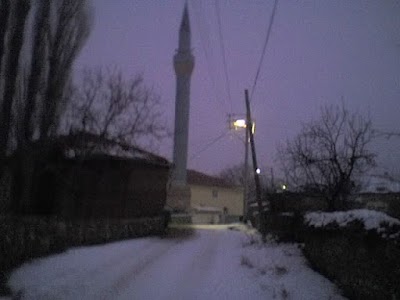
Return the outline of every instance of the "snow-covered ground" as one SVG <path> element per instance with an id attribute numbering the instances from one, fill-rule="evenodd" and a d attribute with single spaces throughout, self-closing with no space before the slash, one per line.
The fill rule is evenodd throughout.
<path id="1" fill-rule="evenodd" d="M 391 217 L 386 214 L 382 212 L 372 210 L 364 209 L 358 209 L 354 210 L 335 212 L 312 212 L 305 215 L 305 223 L 310 226 L 317 227 L 323 227 L 334 222 L 341 227 L 345 227 L 350 223 L 356 220 L 362 222 L 366 230 L 370 230 L 374 229 L 384 237 L 391 238 L 396 238 L 400 236 L 400 232 L 394 233 L 387 235 L 386 232 L 387 228 L 383 225 L 392 226 L 396 225 L 400 227 L 400 222 L 398 219 Z"/>
<path id="2" fill-rule="evenodd" d="M 13 272 L 9 280 L 9 284 L 14 294 L 18 294 L 23 299 L 205 299 L 303 299 L 307 300 L 318 299 L 343 299 L 333 284 L 323 277 L 310 269 L 296 244 L 277 244 L 271 241 L 264 245 L 260 244 L 258 235 L 248 232 L 244 225 L 229 229 L 228 226 L 206 226 L 196 230 L 194 236 L 184 239 L 145 238 L 113 243 L 106 245 L 71 249 L 65 253 L 32 262 L 21 267 Z"/>

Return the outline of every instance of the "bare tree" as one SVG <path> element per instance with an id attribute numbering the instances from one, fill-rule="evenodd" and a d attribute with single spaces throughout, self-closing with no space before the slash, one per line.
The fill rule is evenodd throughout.
<path id="1" fill-rule="evenodd" d="M 219 177 L 223 178 L 225 181 L 233 185 L 238 185 L 243 186 L 245 183 L 245 171 L 244 164 L 238 164 L 224 169 L 219 173 Z M 249 177 L 250 179 L 250 174 Z"/>
<path id="2" fill-rule="evenodd" d="M 7 30 L 7 26 L 10 14 L 11 2 L 10 0 L 1 0 L 0 3 L 0 73 L 1 73 L 3 57 L 4 55 L 5 42 Z"/>
<path id="3" fill-rule="evenodd" d="M 305 124 L 300 132 L 295 138 L 279 149 L 280 155 L 279 159 L 287 178 L 292 184 L 314 192 L 325 198 L 328 202 L 328 209 L 333 210 L 337 209 L 338 205 L 342 205 L 354 186 L 355 177 L 365 172 L 375 164 L 375 155 L 368 150 L 368 146 L 373 138 L 372 124 L 370 120 L 359 115 L 350 113 L 344 106 L 338 107 L 323 107 L 321 117 L 317 120 Z"/>
<path id="4" fill-rule="evenodd" d="M 38 5 L 33 26 L 33 34 L 32 53 L 29 79 L 27 81 L 27 88 L 25 108 L 23 111 L 21 134 L 23 141 L 32 141 L 34 128 L 33 119 L 40 90 L 45 78 L 46 72 L 46 67 L 47 53 L 49 50 L 50 26 L 51 4 L 50 0 L 38 0 Z"/>
<path id="5" fill-rule="evenodd" d="M 0 93 L 0 155 L 4 157 L 16 137 L 18 142 L 17 147 L 25 145 L 37 138 L 45 139 L 56 132 L 60 110 L 64 107 L 65 95 L 70 79 L 72 64 L 88 36 L 91 22 L 90 13 L 87 6 L 87 0 L 20 0 L 12 1 L 2 0 L 0 4 L 0 59 L 5 65 L 0 71 L 3 82 L 3 89 Z M 33 51 L 21 55 L 24 44 Z M 30 11 L 33 11 L 32 22 L 27 22 Z M 29 35 L 24 35 L 25 32 L 32 33 L 33 38 L 31 41 Z M 18 91 L 26 92 L 18 94 Z M 23 94 L 24 99 L 20 99 Z M 25 28 L 27 23 L 29 27 Z M 17 99 L 19 103 L 15 103 Z"/>
<path id="6" fill-rule="evenodd" d="M 86 1 L 78 0 L 59 0 L 55 2 L 55 24 L 54 32 L 51 32 L 50 42 L 49 63 L 47 85 L 41 108 L 40 127 L 40 138 L 44 139 L 56 133 L 60 104 L 63 99 L 63 95 L 67 84 L 70 79 L 70 75 L 73 62 L 88 37 L 90 30 L 90 22 L 89 13 L 86 6 Z"/>
<path id="7" fill-rule="evenodd" d="M 4 66 L 0 70 L 0 80 L 3 80 L 3 89 L 0 93 L 0 157 L 4 158 L 9 153 L 13 152 L 13 184 L 19 188 L 14 191 L 13 200 L 15 211 L 21 211 L 20 207 L 28 207 L 29 198 L 33 189 L 32 182 L 35 165 L 38 161 L 46 161 L 46 151 L 35 150 L 31 142 L 39 138 L 43 140 L 47 139 L 56 133 L 60 115 L 65 106 L 66 96 L 71 78 L 72 65 L 89 34 L 91 19 L 87 4 L 88 0 L 17 0 L 13 1 L 1 0 L 0 5 L 0 60 L 4 62 Z M 0 178 L 3 171 L 2 165 L 0 165 Z"/>
<path id="8" fill-rule="evenodd" d="M 233 185 L 240 186 L 244 187 L 246 183 L 245 182 L 245 172 L 246 174 L 244 163 L 231 166 L 224 169 L 219 173 L 219 177 L 223 179 L 228 183 Z M 272 180 L 271 175 L 266 173 L 267 168 L 263 168 L 260 175 L 261 185 L 262 191 L 263 189 L 263 194 L 273 193 L 275 189 Z M 248 202 L 256 202 L 256 188 L 255 183 L 252 177 L 254 171 L 252 167 L 249 167 L 248 172 L 247 187 L 246 191 Z"/>
<path id="9" fill-rule="evenodd" d="M 161 104 L 160 99 L 153 91 L 144 85 L 143 78 L 139 75 L 131 79 L 125 79 L 120 71 L 108 69 L 107 71 L 100 69 L 95 70 L 85 70 L 81 86 L 75 87 L 75 95 L 72 104 L 64 117 L 69 119 L 73 122 L 68 125 L 72 130 L 77 130 L 89 132 L 96 135 L 119 142 L 131 144 L 139 144 L 155 142 L 159 141 L 168 135 L 168 131 L 163 121 Z"/>
<path id="10" fill-rule="evenodd" d="M 244 163 L 231 166 L 224 169 L 219 173 L 219 177 L 223 179 L 230 184 L 240 186 L 244 186 L 245 182 L 245 172 L 246 174 Z M 273 190 L 272 175 L 266 173 L 267 168 L 261 168 L 260 178 L 262 182 L 262 187 L 264 190 L 269 192 Z M 255 193 L 255 189 L 254 182 L 252 177 L 253 173 L 253 168 L 250 166 L 248 170 L 248 184 L 251 191 Z"/>
<path id="11" fill-rule="evenodd" d="M 13 12 L 14 16 L 10 25 L 9 48 L 8 56 L 6 62 L 4 73 L 8 75 L 5 77 L 3 98 L 1 99 L 0 124 L 0 157 L 4 157 L 6 154 L 7 148 L 9 141 L 10 127 L 12 115 L 12 108 L 13 100 L 16 89 L 16 85 L 20 61 L 20 54 L 24 40 L 25 23 L 31 6 L 29 0 L 18 0 L 14 2 Z"/>

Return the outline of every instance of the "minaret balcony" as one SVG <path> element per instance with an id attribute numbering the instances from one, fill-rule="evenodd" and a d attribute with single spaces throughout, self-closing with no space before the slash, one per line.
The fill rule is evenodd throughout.
<path id="1" fill-rule="evenodd" d="M 174 64 L 175 72 L 178 74 L 191 74 L 193 70 L 194 66 L 194 59 L 193 55 L 189 52 L 179 52 L 175 54 L 174 59 Z"/>

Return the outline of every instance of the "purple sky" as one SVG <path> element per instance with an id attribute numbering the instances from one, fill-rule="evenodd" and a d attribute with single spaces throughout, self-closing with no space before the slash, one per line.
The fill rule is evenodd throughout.
<path id="1" fill-rule="evenodd" d="M 344 102 L 351 110 L 370 115 L 376 128 L 383 130 L 400 130 L 400 2 L 396 0 L 325 1 L 294 1 L 280 0 L 274 25 L 252 103 L 253 115 L 257 125 L 256 140 L 259 164 L 264 167 L 275 166 L 276 146 L 297 133 L 302 123 L 319 114 L 320 105 Z M 189 10 L 192 32 L 192 45 L 196 62 L 192 78 L 189 150 L 189 167 L 204 172 L 215 173 L 228 166 L 242 162 L 244 155 L 244 148 L 240 133 L 229 133 L 206 150 L 200 152 L 206 145 L 228 130 L 227 113 L 244 114 L 244 89 L 251 89 L 260 57 L 272 8 L 274 1 L 219 1 L 223 35 L 232 98 L 229 100 L 225 81 L 221 48 L 219 37 L 215 0 L 189 1 Z M 172 58 L 178 43 L 178 30 L 181 19 L 184 1 L 94 0 L 95 19 L 92 33 L 76 64 L 77 71 L 86 66 L 119 66 L 127 76 L 143 72 L 146 83 L 162 97 L 169 126 L 173 130 L 173 122 L 175 95 L 175 76 L 172 63 Z M 383 139 L 373 145 L 373 149 L 379 153 L 379 164 L 383 169 L 400 174 L 400 138 L 388 140 Z M 172 139 L 161 144 L 159 152 L 168 158 L 172 158 Z"/>

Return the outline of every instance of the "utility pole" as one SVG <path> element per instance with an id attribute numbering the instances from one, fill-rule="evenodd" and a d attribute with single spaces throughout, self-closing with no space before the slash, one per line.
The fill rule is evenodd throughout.
<path id="1" fill-rule="evenodd" d="M 248 216 L 248 153 L 249 135 L 248 130 L 246 130 L 247 125 L 246 123 L 246 119 L 236 119 L 235 115 L 231 114 L 228 114 L 228 117 L 229 129 L 233 130 L 231 129 L 238 130 L 236 129 L 241 128 L 245 129 L 245 139 L 244 144 L 245 148 L 244 167 L 244 174 L 241 174 L 244 176 L 243 189 L 243 217 L 244 221 L 246 221 Z"/>
<path id="2" fill-rule="evenodd" d="M 248 164 L 248 156 L 249 146 L 248 148 L 249 142 L 249 130 L 248 132 L 247 127 L 248 121 L 246 116 L 246 120 L 245 139 L 245 149 L 244 168 L 244 195 L 243 199 L 244 203 L 243 202 L 244 207 L 243 211 L 244 219 L 247 223 L 248 213 Z"/>
<path id="3" fill-rule="evenodd" d="M 253 124 L 251 116 L 250 106 L 249 101 L 248 91 L 246 88 L 245 92 L 246 114 L 246 132 L 248 132 L 250 139 L 251 148 L 252 154 L 253 170 L 256 188 L 256 197 L 258 205 L 258 212 L 259 210 L 258 217 L 259 221 L 258 222 L 258 229 L 261 233 L 263 242 L 267 241 L 266 240 L 266 232 L 264 224 L 263 211 L 261 199 L 261 188 L 259 175 L 256 171 L 258 168 L 255 146 L 254 137 L 252 129 L 252 124 Z"/>
<path id="4" fill-rule="evenodd" d="M 274 170 L 272 166 L 271 168 L 271 192 L 274 193 L 275 193 L 275 187 L 274 174 Z"/>

